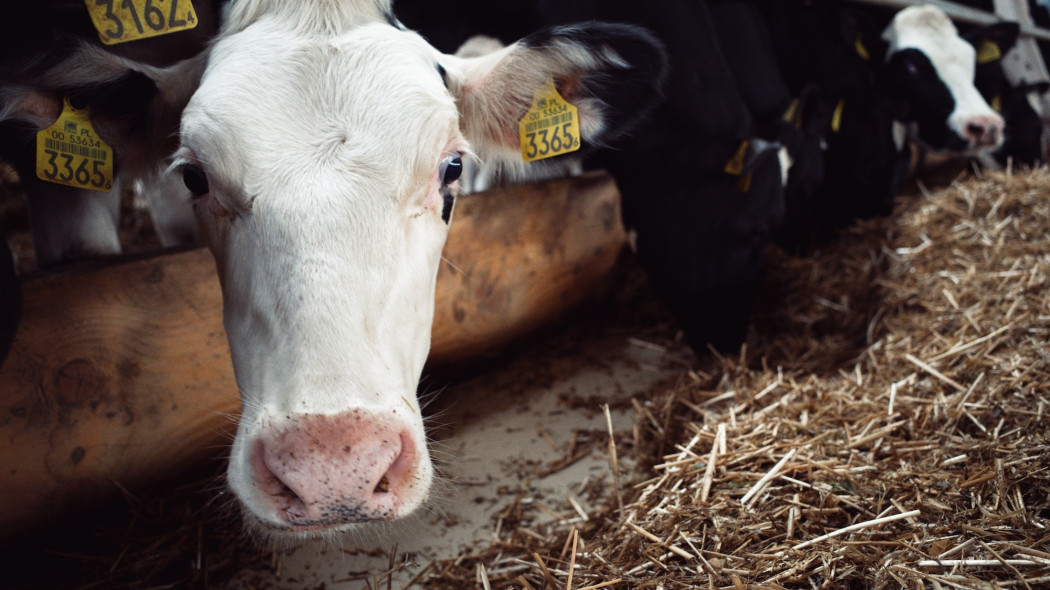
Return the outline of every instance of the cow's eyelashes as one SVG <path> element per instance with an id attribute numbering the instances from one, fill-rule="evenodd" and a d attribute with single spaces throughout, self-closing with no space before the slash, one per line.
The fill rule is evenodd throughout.
<path id="1" fill-rule="evenodd" d="M 182 166 L 182 174 L 185 185 L 195 197 L 200 197 L 206 194 L 210 191 L 209 183 L 206 174 L 200 166 L 190 163 L 188 163 Z"/>
<path id="2" fill-rule="evenodd" d="M 458 153 L 454 153 L 445 157 L 441 163 L 439 169 L 439 175 L 442 185 L 446 186 L 450 185 L 460 178 L 463 168 L 462 156 Z"/>

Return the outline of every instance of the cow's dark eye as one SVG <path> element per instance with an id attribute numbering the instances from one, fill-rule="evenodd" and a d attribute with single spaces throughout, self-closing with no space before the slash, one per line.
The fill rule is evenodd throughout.
<path id="1" fill-rule="evenodd" d="M 441 163 L 439 170 L 439 176 L 442 184 L 446 186 L 450 185 L 458 179 L 462 175 L 463 165 L 461 155 L 458 153 L 448 155 Z"/>
<path id="2" fill-rule="evenodd" d="M 207 177 L 202 169 L 198 166 L 194 164 L 187 164 L 182 167 L 183 180 L 187 189 L 189 189 L 193 195 L 199 197 L 208 193 L 210 189 Z"/>

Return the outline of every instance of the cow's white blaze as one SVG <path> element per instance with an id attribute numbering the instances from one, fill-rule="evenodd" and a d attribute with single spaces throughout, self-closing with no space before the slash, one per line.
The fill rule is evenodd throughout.
<path id="1" fill-rule="evenodd" d="M 969 142 L 971 150 L 991 150 L 1002 144 L 1004 121 L 986 102 L 974 85 L 976 61 L 976 50 L 972 45 L 958 35 L 956 28 L 944 12 L 932 5 L 907 7 L 898 12 L 883 34 L 883 38 L 888 44 L 887 60 L 896 52 L 907 49 L 918 49 L 928 58 L 941 80 L 947 87 L 954 101 L 954 107 L 947 121 L 949 128 L 959 136 Z"/>

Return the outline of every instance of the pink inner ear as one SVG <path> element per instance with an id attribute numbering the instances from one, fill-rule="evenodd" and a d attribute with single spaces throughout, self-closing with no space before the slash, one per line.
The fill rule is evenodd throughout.
<path id="1" fill-rule="evenodd" d="M 62 104 L 61 98 L 32 90 L 28 90 L 15 112 L 20 116 L 43 127 L 48 126 L 56 120 L 61 112 Z"/>
<path id="2" fill-rule="evenodd" d="M 555 77 L 555 86 L 560 94 L 569 102 L 574 103 L 580 95 L 583 86 L 578 75 L 572 76 Z"/>

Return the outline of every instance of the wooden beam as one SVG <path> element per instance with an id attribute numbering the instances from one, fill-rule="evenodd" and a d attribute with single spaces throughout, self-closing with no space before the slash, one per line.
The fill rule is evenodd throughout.
<path id="1" fill-rule="evenodd" d="M 115 494 L 119 488 L 140 489 L 172 476 L 204 458 L 224 456 L 238 417 L 239 401 L 221 318 L 221 296 L 212 258 L 206 250 L 193 250 L 88 270 L 77 270 L 26 280 L 23 323 L 0 377 L 0 537 L 42 525 Z M 462 197 L 458 202 L 439 277 L 430 363 L 445 363 L 492 352 L 517 337 L 545 323 L 600 291 L 625 244 L 615 184 L 601 174 Z"/>

